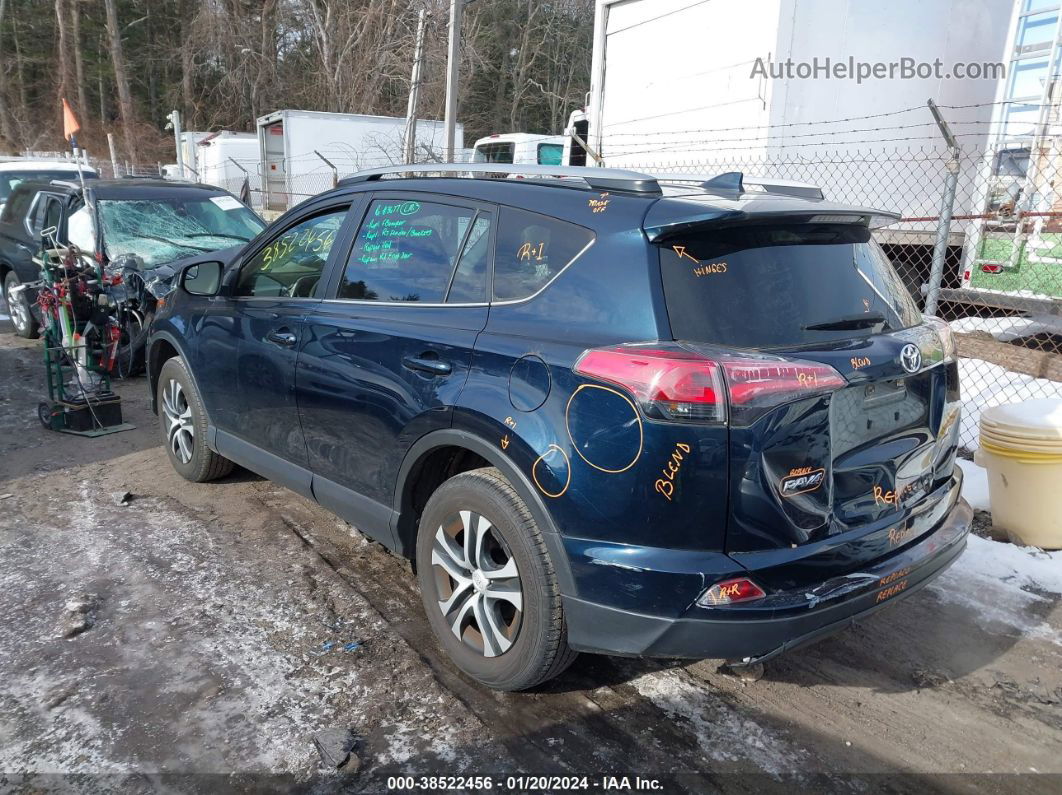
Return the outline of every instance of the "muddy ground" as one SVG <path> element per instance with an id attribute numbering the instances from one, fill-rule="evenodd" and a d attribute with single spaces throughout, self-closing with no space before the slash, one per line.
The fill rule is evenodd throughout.
<path id="1" fill-rule="evenodd" d="M 759 682 L 721 671 L 716 664 L 581 657 L 565 675 L 532 693 L 499 695 L 471 683 L 445 660 L 430 633 L 409 566 L 315 504 L 242 470 L 215 484 L 191 485 L 174 474 L 161 449 L 143 378 L 119 386 L 135 430 L 90 440 L 43 431 L 34 414 L 44 389 L 39 344 L 16 339 L 0 321 L 0 790 L 82 789 L 99 790 L 343 789 L 386 792 L 390 775 L 548 774 L 587 775 L 590 790 L 601 789 L 603 774 L 657 778 L 666 791 L 848 790 L 1057 791 L 1062 787 L 1062 610 L 1059 593 L 986 579 L 961 561 L 936 584 L 830 639 L 768 663 Z M 354 756 L 338 773 L 325 765 L 313 742 L 316 735 L 330 748 L 348 732 L 355 739 Z"/>

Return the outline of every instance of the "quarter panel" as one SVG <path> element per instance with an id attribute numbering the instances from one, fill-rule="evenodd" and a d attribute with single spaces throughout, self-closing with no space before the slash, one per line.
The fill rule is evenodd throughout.
<path id="1" fill-rule="evenodd" d="M 727 434 L 724 426 L 698 426 L 646 421 L 622 389 L 575 375 L 570 368 L 584 349 L 582 345 L 539 342 L 484 332 L 478 341 L 467 388 L 460 395 L 453 426 L 491 442 L 534 484 L 560 533 L 565 536 L 672 549 L 722 550 L 725 530 L 727 495 Z M 513 364 L 529 353 L 542 358 L 550 370 L 551 388 L 542 406 L 528 412 L 515 408 L 511 399 L 510 380 Z"/>

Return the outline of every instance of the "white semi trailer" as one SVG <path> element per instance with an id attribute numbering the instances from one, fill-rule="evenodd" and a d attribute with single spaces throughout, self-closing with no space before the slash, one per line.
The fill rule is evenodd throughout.
<path id="1" fill-rule="evenodd" d="M 943 110 L 967 150 L 988 144 L 999 71 L 982 78 L 905 77 L 896 69 L 893 77 L 860 80 L 820 71 L 826 65 L 891 63 L 905 58 L 916 64 L 940 61 L 945 72 L 957 64 L 993 64 L 1002 61 L 1014 10 L 1013 0 L 896 0 L 886 5 L 855 0 L 714 0 L 597 0 L 588 119 L 588 143 L 609 167 L 773 171 L 762 175 L 820 183 L 829 198 L 852 201 L 919 216 L 937 216 L 945 177 L 926 179 L 926 160 L 936 155 L 945 160 L 948 149 L 925 103 L 931 97 L 938 105 L 975 106 Z M 974 188 L 974 169 L 961 176 L 955 214 L 974 212 L 984 193 Z M 773 79 L 768 68 L 790 62 L 820 65 L 819 75 Z M 931 238 L 931 227 L 924 224 L 912 226 Z"/>
<path id="2" fill-rule="evenodd" d="M 362 169 L 402 163 L 402 143 L 405 118 L 295 110 L 281 110 L 257 119 L 257 134 L 264 180 L 263 190 L 267 209 L 286 209 L 332 186 L 333 180 Z M 442 121 L 417 120 L 416 161 L 444 160 L 444 126 Z M 456 148 L 463 148 L 463 125 L 456 126 Z"/>

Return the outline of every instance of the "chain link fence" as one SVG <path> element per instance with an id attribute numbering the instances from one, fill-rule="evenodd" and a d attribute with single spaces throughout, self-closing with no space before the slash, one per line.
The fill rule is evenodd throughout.
<path id="1" fill-rule="evenodd" d="M 716 174 L 729 171 L 819 185 L 828 200 L 898 213 L 902 219 L 874 233 L 923 312 L 946 319 L 956 336 L 964 409 L 959 444 L 968 451 L 977 447 L 979 415 L 987 407 L 1037 398 L 1062 398 L 1062 144 L 1062 140 L 1037 147 L 954 149 L 931 147 L 887 151 L 879 154 L 840 152 L 803 156 L 627 163 L 622 166 L 659 173 Z"/>
<path id="2" fill-rule="evenodd" d="M 989 406 L 1038 398 L 1062 398 L 1062 172 L 1062 152 L 1053 145 L 1031 155 L 1029 148 L 953 149 L 933 146 L 871 153 L 858 151 L 742 158 L 695 159 L 625 158 L 622 167 L 652 172 L 714 175 L 729 171 L 819 185 L 828 200 L 898 213 L 902 220 L 876 231 L 876 236 L 920 308 L 949 322 L 957 339 L 964 404 L 960 443 L 968 452 L 977 447 L 979 416 Z M 212 181 L 238 196 L 248 185 L 252 205 L 271 217 L 331 187 L 353 167 L 334 172 L 323 164 L 307 169 L 305 163 L 283 164 L 299 177 L 286 183 L 288 190 L 263 188 L 255 163 L 245 163 L 247 172 Z M 393 165 L 390 159 L 376 157 L 357 163 L 359 169 Z"/>

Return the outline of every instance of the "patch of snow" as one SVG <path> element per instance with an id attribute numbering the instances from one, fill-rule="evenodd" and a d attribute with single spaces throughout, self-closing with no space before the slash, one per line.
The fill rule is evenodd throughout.
<path id="1" fill-rule="evenodd" d="M 987 471 L 982 467 L 970 461 L 957 457 L 956 462 L 965 474 L 962 489 L 962 495 L 974 509 L 988 511 L 990 510 Z"/>
<path id="2" fill-rule="evenodd" d="M 1062 399 L 1062 383 L 1010 371 L 999 365 L 980 359 L 960 358 L 958 363 L 963 407 L 960 435 L 961 443 L 976 448 L 979 435 L 979 424 L 981 413 L 986 408 L 1004 404 L 1017 403 L 1034 398 L 1050 398 Z"/>
<path id="3" fill-rule="evenodd" d="M 1041 619 L 1037 613 L 1044 603 L 1051 604 L 1057 600 L 1042 595 L 1046 592 L 1062 595 L 1062 551 L 1051 552 L 994 541 L 971 535 L 966 550 L 956 563 L 930 586 L 942 600 L 972 607 L 986 626 L 1003 625 L 1019 630 L 1022 634 L 1042 638 L 1062 647 L 1062 633 Z"/>
<path id="4" fill-rule="evenodd" d="M 645 674 L 630 681 L 636 690 L 673 718 L 678 718 L 688 722 L 705 754 L 717 761 L 749 761 L 758 769 L 775 776 L 798 773 L 807 767 L 807 751 L 793 746 L 753 720 L 742 715 L 717 696 L 674 671 L 669 670 Z"/>

